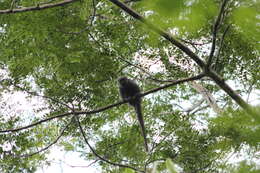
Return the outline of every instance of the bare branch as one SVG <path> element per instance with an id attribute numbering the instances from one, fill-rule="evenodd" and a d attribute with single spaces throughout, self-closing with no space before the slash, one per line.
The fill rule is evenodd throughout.
<path id="1" fill-rule="evenodd" d="M 96 16 L 96 5 L 95 0 L 92 0 L 93 11 L 92 14 L 93 12 L 91 19 L 90 20 L 90 24 L 93 25 L 94 20 Z"/>
<path id="2" fill-rule="evenodd" d="M 217 54 L 217 58 L 220 54 L 221 50 L 222 49 L 225 37 L 230 27 L 230 25 L 228 25 L 225 30 L 222 36 L 220 43 L 219 49 Z"/>
<path id="3" fill-rule="evenodd" d="M 202 99 L 201 99 L 195 103 L 190 107 L 184 110 L 185 112 L 189 113 L 201 105 L 205 100 L 203 97 Z"/>
<path id="4" fill-rule="evenodd" d="M 201 111 L 206 109 L 206 108 L 210 107 L 208 104 L 200 107 L 199 107 L 188 114 L 194 114 Z"/>
<path id="5" fill-rule="evenodd" d="M 98 159 L 95 160 L 87 165 L 86 166 L 82 165 L 72 165 L 67 163 L 63 161 L 63 163 L 72 168 L 87 168 L 91 166 L 97 162 L 98 161 L 100 160 Z"/>
<path id="6" fill-rule="evenodd" d="M 129 168 L 139 172 L 143 172 L 143 173 L 145 172 L 138 169 L 128 165 L 124 165 L 119 163 L 115 163 L 110 161 L 103 157 L 98 154 L 95 150 L 89 143 L 86 136 L 84 131 L 81 125 L 78 117 L 76 117 L 76 120 L 78 124 L 80 131 L 83 137 L 85 142 L 88 146 L 94 155 L 101 160 L 107 163 L 112 165 L 121 167 L 125 168 Z"/>
<path id="7" fill-rule="evenodd" d="M 125 0 L 124 4 L 125 2 L 127 4 L 128 3 L 142 1 L 140 0 Z"/>
<path id="8" fill-rule="evenodd" d="M 218 16 L 216 20 L 213 28 L 212 39 L 212 44 L 210 54 L 208 59 L 207 66 L 208 68 L 211 64 L 212 60 L 214 56 L 216 42 L 216 38 L 220 23 L 222 19 L 225 7 L 228 0 L 223 0 Z"/>
<path id="9" fill-rule="evenodd" d="M 0 129 L 0 133 L 15 132 L 23 130 L 34 127 L 35 126 L 43 123 L 54 119 L 59 118 L 65 117 L 73 114 L 73 112 L 68 112 L 66 113 L 57 115 L 57 116 L 50 117 L 36 122 L 26 126 L 18 128 L 13 129 L 1 130 Z"/>
<path id="10" fill-rule="evenodd" d="M 198 91 L 201 95 L 202 93 L 202 95 L 209 105 L 214 111 L 214 112 L 219 113 L 223 112 L 222 111 L 217 104 L 215 99 L 209 91 L 204 87 L 198 83 L 197 83 L 194 81 L 192 81 L 191 84 L 193 88 L 197 90 L 197 93 Z"/>
<path id="11" fill-rule="evenodd" d="M 140 94 L 140 96 L 144 96 L 157 91 L 168 88 L 169 87 L 182 83 L 186 82 L 200 79 L 205 76 L 204 74 L 200 74 L 198 75 L 193 77 L 187 78 L 182 79 L 174 81 L 172 83 L 165 85 L 164 86 L 153 89 L 142 94 Z"/>
<path id="12" fill-rule="evenodd" d="M 35 6 L 27 7 L 12 9 L 13 8 L 5 10 L 0 10 L 0 14 L 7 14 L 12 13 L 25 12 L 32 11 L 41 10 L 45 9 L 50 8 L 61 6 L 65 6 L 64 5 L 78 1 L 80 0 L 65 0 L 60 2 L 54 3 L 52 3 L 40 5 L 40 4 Z"/>
<path id="13" fill-rule="evenodd" d="M 216 59 L 214 63 L 213 64 L 212 66 L 211 64 L 211 68 L 215 70 L 215 71 L 219 73 L 222 69 L 220 69 L 221 67 L 219 61 L 220 55 L 222 50 L 225 37 L 230 27 L 230 25 L 228 25 L 223 34 L 221 38 L 219 48 L 217 53 L 216 54 Z"/>

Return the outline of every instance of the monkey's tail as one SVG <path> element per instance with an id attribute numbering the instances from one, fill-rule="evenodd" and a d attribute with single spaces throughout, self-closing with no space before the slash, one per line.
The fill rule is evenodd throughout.
<path id="1" fill-rule="evenodd" d="M 147 140 L 146 136 L 146 132 L 144 124 L 143 116 L 142 115 L 141 105 L 139 102 L 137 105 L 136 103 L 134 107 L 137 115 L 137 117 L 141 128 L 141 132 L 144 139 L 144 141 L 146 152 L 149 152 Z"/>

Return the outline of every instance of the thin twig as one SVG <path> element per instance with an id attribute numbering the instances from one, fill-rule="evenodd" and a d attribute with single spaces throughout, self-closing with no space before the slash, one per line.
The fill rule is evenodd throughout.
<path id="1" fill-rule="evenodd" d="M 15 132 L 23 130 L 34 127 L 35 126 L 43 123 L 54 119 L 59 118 L 65 117 L 73 114 L 73 112 L 69 112 L 61 114 L 55 116 L 44 119 L 41 120 L 26 126 L 18 128 L 12 129 L 0 130 L 0 133 Z"/>
<path id="2" fill-rule="evenodd" d="M 35 6 L 27 7 L 12 9 L 0 10 L 0 14 L 7 14 L 12 13 L 25 12 L 32 11 L 41 10 L 45 9 L 50 8 L 61 6 L 65 6 L 64 5 L 78 1 L 80 0 L 65 0 L 60 2 L 54 3 L 45 4 L 41 5 L 39 4 Z"/>
<path id="3" fill-rule="evenodd" d="M 48 99 L 54 102 L 62 105 L 70 109 L 71 111 L 71 107 L 64 103 L 58 100 L 48 96 L 41 95 L 36 92 L 33 92 L 19 86 L 15 84 L 13 84 L 14 87 L 20 89 L 20 90 L 25 92 L 31 95 L 40 97 Z"/>
<path id="4" fill-rule="evenodd" d="M 194 103 L 193 105 L 188 108 L 183 111 L 188 113 L 188 114 L 195 109 L 201 105 L 205 100 L 205 98 L 203 98 L 199 100 Z"/>
<path id="5" fill-rule="evenodd" d="M 219 60 L 221 52 L 223 47 L 224 39 L 230 27 L 230 25 L 228 25 L 223 34 L 220 42 L 219 49 L 216 56 L 215 67 L 214 69 L 218 72 L 220 71 L 218 69 L 217 71 L 219 64 Z"/>
<path id="6" fill-rule="evenodd" d="M 186 82 L 200 79 L 206 75 L 202 74 L 204 73 L 200 74 L 196 76 L 188 78 L 186 78 L 174 81 L 172 83 L 165 85 L 164 86 L 153 89 L 142 94 L 140 94 L 141 97 L 145 96 L 151 93 L 164 89 L 171 87 L 178 84 Z"/>
<path id="7" fill-rule="evenodd" d="M 139 172 L 145 172 L 138 169 L 128 165 L 125 165 L 117 163 L 112 162 L 103 157 L 98 154 L 95 150 L 89 143 L 86 136 L 84 131 L 80 123 L 79 118 L 75 116 L 77 122 L 81 133 L 83 137 L 85 142 L 88 146 L 89 148 L 96 157 L 105 162 L 112 165 L 121 167 L 125 168 L 129 168 Z"/>
<path id="8" fill-rule="evenodd" d="M 142 1 L 140 0 L 127 0 L 123 2 L 127 4 L 128 3 Z"/>
<path id="9" fill-rule="evenodd" d="M 218 47 L 220 47 L 218 53 L 219 56 L 220 54 L 220 52 L 223 46 L 224 40 L 227 33 L 230 27 L 230 25 L 228 25 L 223 34 L 220 42 L 220 46 Z"/>
<path id="10" fill-rule="evenodd" d="M 90 23 L 92 27 L 95 17 L 96 17 L 96 7 L 95 0 L 92 0 L 93 12 Z"/>
<path id="11" fill-rule="evenodd" d="M 37 154 L 47 150 L 48 149 L 53 145 L 57 143 L 58 141 L 63 135 L 65 131 L 69 126 L 72 122 L 73 121 L 73 117 L 70 122 L 64 127 L 58 137 L 51 143 L 47 146 L 43 148 L 36 152 L 28 154 L 21 155 L 19 156 L 14 156 L 17 157 L 30 157 Z"/>
<path id="12" fill-rule="evenodd" d="M 87 165 L 86 166 L 82 165 L 72 165 L 65 162 L 63 162 L 63 163 L 72 168 L 87 168 L 93 165 L 98 161 L 100 160 L 98 159 L 95 160 Z"/>
<path id="13" fill-rule="evenodd" d="M 117 58 L 121 61 L 127 63 L 127 64 L 132 66 L 142 71 L 143 72 L 148 75 L 148 78 L 157 82 L 172 82 L 172 80 L 160 80 L 152 77 L 152 75 L 144 69 L 137 65 L 132 63 L 132 62 L 129 61 L 121 55 L 119 55 L 115 57 Z M 109 52 L 108 48 L 105 47 L 96 39 L 95 38 L 91 33 L 88 33 L 90 37 L 94 40 L 95 43 L 103 49 L 107 51 L 105 52 Z"/>
<path id="14" fill-rule="evenodd" d="M 193 82 L 192 80 L 191 85 L 196 91 L 200 93 L 210 106 L 213 110 L 214 112 L 218 114 L 222 112 L 221 108 L 217 105 L 217 102 L 211 93 L 204 87 L 200 84 L 194 81 Z"/>

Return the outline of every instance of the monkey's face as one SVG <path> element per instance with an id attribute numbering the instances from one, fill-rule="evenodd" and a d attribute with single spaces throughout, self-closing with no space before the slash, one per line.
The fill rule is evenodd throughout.
<path id="1" fill-rule="evenodd" d="M 125 77 L 120 77 L 118 80 L 119 84 L 123 86 L 124 86 L 128 83 L 128 79 Z"/>

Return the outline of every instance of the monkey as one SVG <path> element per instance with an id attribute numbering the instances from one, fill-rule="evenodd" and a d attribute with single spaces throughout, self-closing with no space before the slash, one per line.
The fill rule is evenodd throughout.
<path id="1" fill-rule="evenodd" d="M 141 133 L 144 139 L 145 148 L 147 152 L 149 151 L 148 148 L 146 136 L 146 132 L 143 119 L 141 107 L 141 97 L 138 97 L 138 96 L 141 92 L 139 86 L 133 80 L 129 79 L 126 77 L 120 77 L 118 80 L 120 94 L 123 100 L 126 100 L 132 98 L 128 103 L 135 108 L 135 112 L 136 112 L 139 123 L 141 129 Z"/>

